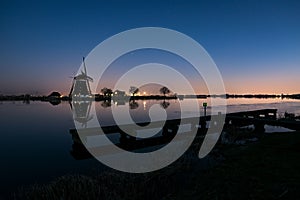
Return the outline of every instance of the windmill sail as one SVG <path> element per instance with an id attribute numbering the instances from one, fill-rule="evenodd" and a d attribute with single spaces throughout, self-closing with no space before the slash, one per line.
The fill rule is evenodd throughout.
<path id="1" fill-rule="evenodd" d="M 84 74 L 87 75 L 87 72 L 85 62 L 85 57 L 83 57 L 83 61 L 84 69 Z"/>

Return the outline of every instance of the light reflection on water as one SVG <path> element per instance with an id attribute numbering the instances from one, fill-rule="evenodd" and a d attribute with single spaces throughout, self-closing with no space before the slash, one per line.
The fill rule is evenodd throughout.
<path id="1" fill-rule="evenodd" d="M 278 114 L 281 115 L 285 113 L 283 112 L 295 113 L 296 115 L 300 115 L 300 100 L 290 99 L 282 99 L 278 98 L 270 99 L 251 99 L 241 98 L 239 99 L 228 99 L 228 107 L 227 105 L 228 112 L 232 112 L 243 111 L 261 109 L 265 109 L 269 108 L 274 109 L 278 109 Z"/>
<path id="2" fill-rule="evenodd" d="M 0 195 L 5 192 L 13 190 L 19 185 L 38 183 L 53 180 L 55 177 L 71 173 L 81 173 L 92 167 L 100 166 L 99 162 L 92 159 L 77 161 L 69 154 L 72 147 L 72 139 L 68 129 L 74 128 L 71 109 L 68 102 L 63 102 L 55 107 L 47 102 L 30 102 L 30 104 L 24 104 L 21 102 L 1 102 L 0 107 L 1 132 L 0 149 L 0 153 L 1 163 L 0 168 L 1 186 Z M 114 123 L 111 113 L 111 108 L 114 107 L 120 115 L 131 107 L 130 112 L 131 116 L 135 122 L 149 121 L 149 110 L 154 104 L 158 104 L 161 109 L 165 110 L 169 119 L 180 117 L 181 113 L 180 108 L 180 103 L 188 106 L 191 101 L 197 101 L 201 107 L 201 117 L 203 114 L 202 102 L 208 102 L 208 114 L 210 114 L 210 99 L 186 99 L 180 102 L 177 100 L 138 100 L 134 104 L 120 101 L 116 102 L 94 102 L 97 113 L 96 117 L 100 120 L 102 125 L 109 125 Z M 285 112 L 290 112 L 300 116 L 300 100 L 286 99 L 227 99 L 227 110 L 229 113 L 233 112 L 271 108 L 277 108 L 280 116 Z M 199 116 L 199 114 L 190 109 L 187 114 L 191 116 Z"/>
<path id="3" fill-rule="evenodd" d="M 205 102 L 209 103 L 208 104 L 207 111 L 207 115 L 216 114 L 224 106 L 223 101 L 217 101 L 216 110 L 214 113 L 211 113 L 211 99 L 210 98 L 206 99 L 185 99 L 181 101 L 172 99 L 163 101 L 164 100 L 137 100 L 133 102 L 117 101 L 113 101 L 110 103 L 94 102 L 98 119 L 101 125 L 112 125 L 116 124 L 113 117 L 112 113 L 112 109 L 116 110 L 118 117 L 125 118 L 127 117 L 126 113 L 129 111 L 130 115 L 134 122 L 150 122 L 149 112 L 150 108 L 155 105 L 159 105 L 161 109 L 165 111 L 168 119 L 175 119 L 181 117 L 182 112 L 184 112 L 184 116 L 189 117 L 195 117 L 204 115 L 204 109 L 201 105 Z M 261 109 L 278 109 L 278 115 L 281 116 L 286 112 L 293 113 L 300 116 L 300 101 L 291 99 L 253 99 L 240 98 L 236 99 L 227 99 L 227 113 L 231 113 L 235 112 L 246 111 Z M 192 101 L 197 101 L 199 105 L 200 109 L 200 113 L 194 111 L 190 106 Z M 180 106 L 184 106 L 188 110 L 181 111 Z"/>

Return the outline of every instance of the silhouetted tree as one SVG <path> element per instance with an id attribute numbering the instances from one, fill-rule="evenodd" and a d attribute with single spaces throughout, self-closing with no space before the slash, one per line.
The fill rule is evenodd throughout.
<path id="1" fill-rule="evenodd" d="M 112 91 L 111 89 L 105 87 L 101 89 L 101 93 L 102 92 L 104 96 L 111 96 L 113 92 Z"/>
<path id="2" fill-rule="evenodd" d="M 171 91 L 166 87 L 162 87 L 160 90 L 160 93 L 164 95 L 165 97 L 167 93 L 168 95 Z"/>
<path id="3" fill-rule="evenodd" d="M 139 92 L 139 89 L 137 87 L 133 86 L 131 86 L 129 90 L 129 94 L 130 92 L 133 96 Z"/>

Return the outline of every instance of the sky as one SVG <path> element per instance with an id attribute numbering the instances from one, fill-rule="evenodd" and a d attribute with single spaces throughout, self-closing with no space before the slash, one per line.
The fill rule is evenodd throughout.
<path id="1" fill-rule="evenodd" d="M 300 11 L 300 1 L 271 0 L 267 1 L 235 1 L 231 0 L 221 1 L 171 1 L 167 0 L 161 1 L 57 1 L 2 1 L 0 9 L 0 64 L 1 68 L 0 79 L 0 94 L 21 94 L 26 93 L 42 95 L 48 94 L 52 91 L 58 91 L 64 94 L 68 94 L 72 81 L 71 77 L 77 73 L 82 61 L 82 57 L 88 55 L 91 50 L 104 40 L 120 32 L 134 28 L 145 27 L 162 27 L 172 29 L 184 33 L 195 40 L 204 47 L 219 68 L 224 81 L 227 93 L 244 94 L 252 93 L 277 94 L 286 93 L 284 94 L 300 93 Z M 129 64 L 136 63 L 134 59 L 152 62 L 151 58 L 158 56 L 157 61 L 168 63 L 184 71 L 185 67 L 180 60 L 165 53 L 162 57 L 158 52 L 145 52 L 141 56 L 127 57 Z M 114 71 L 119 72 L 118 67 L 123 65 L 121 59 L 115 63 Z M 197 86 L 197 79 L 191 75 L 190 71 L 186 70 L 187 75 Z M 111 87 L 111 83 L 104 81 L 99 87 Z M 116 77 L 116 73 L 110 73 L 107 80 L 111 80 Z M 201 87 L 196 86 L 196 92 L 201 93 L 205 90 Z M 200 78 L 198 86 L 203 84 Z"/>

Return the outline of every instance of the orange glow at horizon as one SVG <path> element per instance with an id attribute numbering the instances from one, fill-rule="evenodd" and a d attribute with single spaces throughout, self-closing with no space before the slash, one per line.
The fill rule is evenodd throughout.
<path id="1" fill-rule="evenodd" d="M 223 77 L 226 93 L 231 94 L 295 94 L 300 94 L 300 80 L 297 72 L 289 74 L 276 74 L 264 75 L 264 74 L 253 76 L 253 74 L 246 77 Z M 46 89 L 37 93 L 47 95 L 53 91 L 57 91 L 64 95 L 68 95 L 71 87 L 71 80 L 66 79 L 62 82 L 56 82 Z M 197 94 L 208 94 L 208 91 L 203 80 L 190 80 Z M 99 84 L 97 90 L 98 94 L 103 87 L 113 88 L 113 79 L 109 79 Z M 148 95 L 153 94 L 159 94 L 159 88 L 152 89 L 145 89 L 141 88 L 141 94 L 145 95 L 144 92 Z M 174 91 L 178 94 L 185 94 L 183 88 L 179 91 Z M 124 88 L 123 90 L 128 93 L 129 87 L 128 89 Z M 23 94 L 25 91 L 21 90 L 19 94 Z"/>
<path id="2" fill-rule="evenodd" d="M 224 81 L 226 92 L 226 93 L 231 94 L 287 94 L 299 94 L 300 92 L 300 80 L 294 80 L 292 79 L 283 81 L 281 78 L 281 81 L 276 81 L 270 82 L 267 80 L 262 80 L 258 81 L 250 80 L 238 81 L 236 80 Z M 198 94 L 208 94 L 207 88 L 204 86 L 196 86 L 194 91 Z M 61 92 L 58 88 L 57 92 L 58 91 L 63 95 L 68 95 L 69 93 L 69 88 L 65 87 L 66 88 L 61 88 Z M 143 92 L 143 95 L 151 95 L 149 94 L 154 93 L 157 94 L 152 90 L 148 90 Z M 50 93 L 56 89 L 50 89 L 46 94 Z M 179 94 L 185 94 L 184 91 L 180 91 L 182 92 L 176 92 Z M 108 83 L 107 86 L 104 86 L 110 88 Z M 98 88 L 97 91 L 101 91 Z M 127 90 L 124 92 L 128 92 Z"/>
<path id="3" fill-rule="evenodd" d="M 224 81 L 227 93 L 234 94 L 274 94 L 299 94 L 300 92 L 300 79 L 295 76 L 297 75 L 286 76 L 282 76 L 284 77 L 277 75 L 279 76 L 268 76 L 264 77 L 249 78 L 240 79 L 238 78 Z"/>

